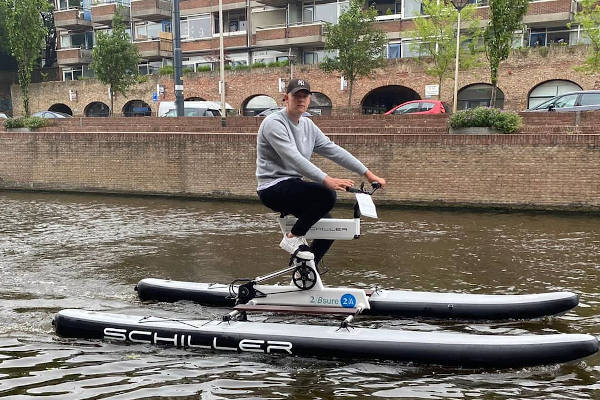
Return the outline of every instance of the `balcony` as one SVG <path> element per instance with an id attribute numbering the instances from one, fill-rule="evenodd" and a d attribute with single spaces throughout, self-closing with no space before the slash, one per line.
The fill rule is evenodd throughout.
<path id="1" fill-rule="evenodd" d="M 62 10 L 58 10 L 54 12 L 54 21 L 56 28 L 61 29 L 73 31 L 84 31 L 92 29 L 92 21 L 84 18 L 83 10 L 75 9 Z"/>
<path id="2" fill-rule="evenodd" d="M 323 46 L 326 40 L 325 33 L 325 25 L 319 21 L 318 23 L 297 25 L 269 27 L 263 28 L 257 27 L 255 38 L 255 46 L 262 46 L 275 47 L 280 46 L 284 47 L 292 45 L 309 46 Z"/>
<path id="3" fill-rule="evenodd" d="M 91 9 L 92 18 L 92 22 L 95 23 L 105 25 L 111 25 L 113 18 L 117 10 L 120 5 L 114 2 L 109 2 L 103 3 L 102 0 L 97 0 L 92 3 L 93 5 Z M 129 20 L 129 7 L 121 6 L 121 14 L 124 20 Z"/>
<path id="4" fill-rule="evenodd" d="M 66 49 L 61 49 L 57 50 L 57 60 L 59 65 L 61 66 L 76 65 L 87 64 L 91 63 L 92 59 L 92 50 L 83 49 L 77 48 L 68 48 Z"/>
<path id="5" fill-rule="evenodd" d="M 218 1 L 212 0 L 182 0 L 180 3 L 181 15 L 184 16 L 202 13 L 214 12 L 218 12 Z M 246 0 L 222 0 L 223 10 L 242 9 L 246 7 Z M 258 5 L 255 1 L 254 1 L 250 1 L 251 7 Z"/>
<path id="6" fill-rule="evenodd" d="M 135 0 L 131 2 L 131 12 L 132 18 L 147 21 L 159 21 L 171 18 L 172 2 L 169 0 Z"/>
<path id="7" fill-rule="evenodd" d="M 164 34 L 163 32 L 164 37 L 160 37 L 159 39 L 155 39 L 142 41 L 138 41 L 134 42 L 134 43 L 138 50 L 140 57 L 147 60 L 156 60 L 164 58 L 173 58 L 173 47 L 172 40 L 170 34 Z"/>
<path id="8" fill-rule="evenodd" d="M 185 53 L 199 52 L 215 50 L 219 49 L 219 37 L 213 37 L 215 38 L 188 40 L 182 42 L 182 52 Z M 247 48 L 247 37 L 244 31 L 244 34 L 232 35 L 224 36 L 224 48 L 226 49 Z"/>

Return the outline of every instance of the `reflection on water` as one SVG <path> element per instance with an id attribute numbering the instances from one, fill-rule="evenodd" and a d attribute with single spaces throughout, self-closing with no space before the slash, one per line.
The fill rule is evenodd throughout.
<path id="1" fill-rule="evenodd" d="M 255 203 L 204 202 L 167 199 L 0 192 L 0 394 L 3 398 L 110 399 L 166 398 L 183 399 L 291 398 L 295 399 L 368 397 L 433 399 L 468 398 L 594 399 L 600 390 L 600 355 L 575 364 L 506 371 L 481 371 L 405 365 L 387 362 L 359 362 L 267 357 L 263 355 L 230 355 L 57 338 L 51 327 L 51 317 L 60 308 L 81 308 L 137 314 L 207 318 L 219 317 L 224 310 L 188 304 L 140 304 L 132 288 L 144 276 L 226 283 L 237 277 L 252 277 L 285 266 L 288 257 L 276 246 L 280 237 L 274 215 Z M 455 331 L 488 334 L 511 334 L 561 332 L 600 334 L 600 218 L 592 216 L 510 213 L 379 209 L 380 220 L 364 220 L 360 240 L 336 243 L 325 260 L 329 272 L 323 277 L 326 284 L 461 292 L 515 294 L 567 289 L 581 294 L 581 306 L 563 316 L 546 320 L 475 324 L 463 321 L 401 320 L 361 318 L 360 326 L 429 331 Z M 308 323 L 336 323 L 305 316 L 256 315 L 256 320 Z M 339 208 L 336 217 L 351 216 L 351 209 Z"/>

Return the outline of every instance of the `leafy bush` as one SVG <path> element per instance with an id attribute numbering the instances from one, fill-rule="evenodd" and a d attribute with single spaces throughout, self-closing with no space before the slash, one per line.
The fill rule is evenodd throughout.
<path id="1" fill-rule="evenodd" d="M 207 65 L 202 65 L 204 66 L 198 66 L 197 68 L 197 72 L 208 72 L 212 71 L 212 70 L 211 66 Z"/>
<path id="2" fill-rule="evenodd" d="M 449 124 L 453 129 L 471 127 L 489 127 L 494 128 L 503 133 L 514 133 L 521 127 L 522 119 L 516 112 L 510 111 L 504 111 L 494 108 L 477 107 L 478 108 L 459 111 L 452 115 L 449 120 Z"/>
<path id="3" fill-rule="evenodd" d="M 283 60 L 285 61 L 281 61 L 271 62 L 266 65 L 269 67 L 285 67 L 289 65 L 289 61 L 287 60 Z"/>
<path id="4" fill-rule="evenodd" d="M 25 127 L 31 129 L 35 129 L 50 125 L 53 121 L 44 118 L 38 117 L 20 117 L 16 118 L 9 118 L 4 121 L 3 125 L 6 129 L 15 128 L 23 128 Z"/>
<path id="5" fill-rule="evenodd" d="M 194 69 L 190 67 L 184 67 L 186 68 L 182 68 L 182 74 L 189 74 L 194 73 Z"/>
<path id="6" fill-rule="evenodd" d="M 256 62 L 250 65 L 252 66 L 250 67 L 255 68 L 263 68 L 267 65 L 263 62 Z"/>
<path id="7" fill-rule="evenodd" d="M 173 66 L 169 65 L 161 67 L 158 71 L 158 74 L 161 76 L 169 75 L 173 75 L 174 71 Z"/>

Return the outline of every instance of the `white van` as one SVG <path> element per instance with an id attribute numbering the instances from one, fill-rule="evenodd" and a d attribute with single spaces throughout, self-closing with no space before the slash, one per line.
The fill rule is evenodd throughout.
<path id="1" fill-rule="evenodd" d="M 206 117 L 217 116 L 221 116 L 221 104 L 213 101 L 184 101 L 184 115 L 187 116 Z M 159 103 L 158 116 L 161 117 L 172 117 L 176 116 L 176 107 L 174 101 L 163 101 Z M 226 110 L 233 110 L 233 108 L 228 104 L 226 104 Z"/>

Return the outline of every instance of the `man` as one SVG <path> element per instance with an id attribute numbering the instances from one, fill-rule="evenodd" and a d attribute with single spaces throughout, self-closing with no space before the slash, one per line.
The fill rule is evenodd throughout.
<path id="1" fill-rule="evenodd" d="M 285 97 L 285 109 L 267 116 L 259 128 L 257 140 L 257 164 L 256 171 L 259 199 L 269 208 L 285 215 L 291 214 L 298 218 L 290 233 L 284 236 L 280 244 L 281 248 L 300 258 L 314 261 L 316 266 L 334 241 L 327 240 L 314 240 L 309 248 L 304 237 L 312 225 L 323 217 L 330 218 L 329 212 L 334 206 L 336 199 L 336 190 L 345 190 L 355 184 L 351 179 L 330 177 L 310 161 L 311 155 L 315 152 L 364 177 L 370 182 L 378 182 L 384 187 L 386 183 L 385 179 L 378 177 L 346 150 L 335 144 L 308 118 L 301 116 L 309 107 L 311 93 L 308 81 L 301 79 L 292 79 L 287 86 Z M 302 180 L 303 176 L 313 182 Z"/>

